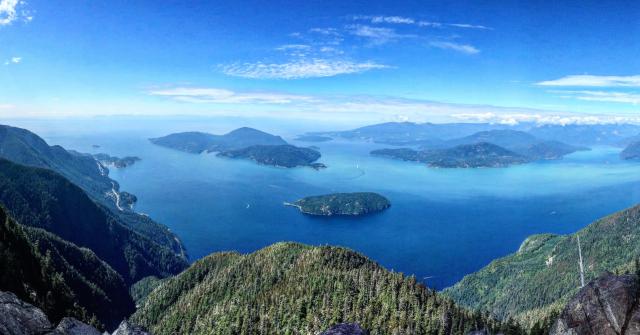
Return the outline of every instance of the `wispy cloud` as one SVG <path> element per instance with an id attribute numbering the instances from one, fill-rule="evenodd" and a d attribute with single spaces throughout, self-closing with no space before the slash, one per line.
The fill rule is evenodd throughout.
<path id="1" fill-rule="evenodd" d="M 481 51 L 474 46 L 467 44 L 462 44 L 453 42 L 435 41 L 430 43 L 431 46 L 442 49 L 446 49 L 451 50 L 470 55 L 477 54 Z"/>
<path id="2" fill-rule="evenodd" d="M 30 21 L 34 18 L 29 10 L 25 9 L 26 1 L 20 0 L 0 0 L 0 26 L 9 25 L 17 20 L 22 20 L 26 22 Z"/>
<path id="3" fill-rule="evenodd" d="M 22 57 L 13 57 L 3 63 L 5 66 L 13 64 L 18 64 L 22 61 Z"/>
<path id="4" fill-rule="evenodd" d="M 249 113 L 266 116 L 275 113 L 280 116 L 324 120 L 328 119 L 337 120 L 343 119 L 352 122 L 410 121 L 417 122 L 449 122 L 454 121 L 499 123 L 504 124 L 516 124 L 526 122 L 541 124 L 587 124 L 632 122 L 640 124 L 640 116 L 596 114 L 587 114 L 564 111 L 554 111 L 541 109 L 506 107 L 486 105 L 447 103 L 426 100 L 384 96 L 356 95 L 342 95 L 334 96 L 292 94 L 280 92 L 242 92 L 219 88 L 199 88 L 178 87 L 174 88 L 152 90 L 147 94 L 164 97 L 183 102 L 198 104 L 226 105 L 207 109 L 207 111 L 224 113 L 228 110 L 245 110 Z M 248 104 L 254 108 L 245 108 Z"/>
<path id="5" fill-rule="evenodd" d="M 413 25 L 421 27 L 432 27 L 436 28 L 447 27 L 463 28 L 468 29 L 492 30 L 492 28 L 483 25 L 479 25 L 464 23 L 446 23 L 423 20 L 421 20 L 409 17 L 397 16 L 383 16 L 361 15 L 356 15 L 351 18 L 355 21 L 366 21 L 375 24 L 392 24 Z"/>
<path id="6" fill-rule="evenodd" d="M 514 125 L 522 123 L 551 124 L 559 125 L 580 124 L 605 124 L 628 123 L 640 123 L 640 117 L 636 116 L 596 115 L 572 115 L 568 113 L 542 113 L 533 111 L 529 113 L 512 113 L 484 112 L 453 114 L 452 117 L 456 119 L 468 122 L 482 122 L 504 124 Z"/>
<path id="7" fill-rule="evenodd" d="M 539 82 L 535 85 L 545 86 L 590 87 L 640 87 L 640 75 L 624 76 L 607 76 L 585 75 L 570 75 L 558 79 Z"/>
<path id="8" fill-rule="evenodd" d="M 199 88 L 178 87 L 174 88 L 153 90 L 148 92 L 149 95 L 158 96 L 169 97 L 179 101 L 197 103 L 235 104 L 289 104 L 294 102 L 311 101 L 311 97 L 307 96 L 291 94 L 264 92 L 236 92 L 231 90 L 216 88 Z"/>
<path id="9" fill-rule="evenodd" d="M 623 92 L 601 91 L 583 90 L 577 91 L 573 91 L 564 90 L 560 91 L 552 91 L 550 92 L 559 94 L 563 97 L 568 98 L 574 98 L 579 100 L 588 101 L 611 102 L 623 103 L 636 104 L 640 104 L 640 94 L 635 93 Z"/>
<path id="10" fill-rule="evenodd" d="M 485 26 L 481 25 L 477 25 L 461 23 L 454 23 L 446 25 L 453 27 L 471 29 L 488 30 L 492 30 L 492 28 Z"/>
<path id="11" fill-rule="evenodd" d="M 370 43 L 375 45 L 379 45 L 398 40 L 404 38 L 411 38 L 416 37 L 416 35 L 408 34 L 401 34 L 397 33 L 394 29 L 388 28 L 378 27 L 374 27 L 366 25 L 355 24 L 347 26 L 349 33 L 355 36 L 366 38 Z"/>
<path id="12" fill-rule="evenodd" d="M 388 68 L 388 66 L 370 61 L 364 62 L 354 62 L 346 60 L 316 59 L 300 59 L 285 63 L 266 63 L 260 62 L 225 65 L 221 67 L 223 73 L 233 76 L 256 79 L 295 79 L 319 77 L 330 77 L 345 74 L 350 74 L 359 73 L 371 70 Z"/>

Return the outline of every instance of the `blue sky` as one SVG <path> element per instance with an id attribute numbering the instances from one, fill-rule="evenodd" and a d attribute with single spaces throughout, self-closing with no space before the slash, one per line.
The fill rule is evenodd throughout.
<path id="1" fill-rule="evenodd" d="M 231 115 L 373 122 L 400 120 L 423 121 L 482 120 L 501 122 L 533 121 L 546 122 L 579 122 L 635 120 L 640 113 L 640 1 L 195 1 L 86 1 L 0 0 L 0 117 L 41 116 L 84 116 L 126 114 L 165 115 Z"/>

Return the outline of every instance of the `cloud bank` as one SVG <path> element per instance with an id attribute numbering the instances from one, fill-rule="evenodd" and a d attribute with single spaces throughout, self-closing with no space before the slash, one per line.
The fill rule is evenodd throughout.
<path id="1" fill-rule="evenodd" d="M 320 77 L 330 77 L 345 74 L 349 74 L 360 73 L 372 70 L 389 68 L 389 66 L 371 61 L 361 62 L 354 62 L 346 60 L 316 59 L 299 59 L 284 63 L 266 63 L 260 62 L 225 65 L 221 66 L 222 72 L 227 75 L 232 76 L 255 79 L 296 79 Z"/>

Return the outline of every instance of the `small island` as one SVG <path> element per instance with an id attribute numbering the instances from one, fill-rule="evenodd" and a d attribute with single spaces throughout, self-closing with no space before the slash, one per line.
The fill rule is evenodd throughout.
<path id="1" fill-rule="evenodd" d="M 115 157 L 104 153 L 94 154 L 93 157 L 104 166 L 107 167 L 124 168 L 132 165 L 141 160 L 139 157 L 133 156 L 129 156 L 121 158 Z"/>
<path id="2" fill-rule="evenodd" d="M 327 136 L 317 135 L 300 135 L 294 140 L 305 142 L 325 142 L 333 140 L 333 138 Z"/>
<path id="3" fill-rule="evenodd" d="M 301 166 L 308 166 L 317 170 L 327 167 L 323 164 L 314 162 L 320 158 L 321 154 L 317 151 L 312 149 L 293 146 L 285 143 L 285 145 L 256 145 L 247 147 L 242 149 L 223 151 L 216 156 L 237 159 L 247 159 L 252 160 L 260 164 L 280 167 L 291 168 Z"/>
<path id="4" fill-rule="evenodd" d="M 295 207 L 305 214 L 319 216 L 359 216 L 383 211 L 391 206 L 390 201 L 382 195 L 371 192 L 356 192 L 354 193 L 338 193 L 316 196 L 312 196 L 303 198 L 291 203 L 286 202 L 285 205 Z"/>
<path id="5" fill-rule="evenodd" d="M 621 159 L 626 160 L 636 160 L 640 159 L 640 141 L 639 141 L 629 144 L 620 154 Z"/>

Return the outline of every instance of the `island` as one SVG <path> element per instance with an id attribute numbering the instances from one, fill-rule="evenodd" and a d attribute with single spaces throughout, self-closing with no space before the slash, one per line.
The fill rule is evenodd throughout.
<path id="1" fill-rule="evenodd" d="M 252 160 L 260 164 L 280 167 L 291 168 L 301 166 L 308 166 L 317 170 L 326 167 L 323 163 L 313 163 L 320 158 L 321 154 L 317 151 L 309 148 L 298 147 L 287 144 L 283 145 L 256 145 L 236 150 L 222 151 L 216 156 L 237 159 L 247 159 Z"/>
<path id="2" fill-rule="evenodd" d="M 139 157 L 133 156 L 129 156 L 121 158 L 115 157 L 104 153 L 94 154 L 93 157 L 104 166 L 107 167 L 124 168 L 132 165 L 141 160 Z"/>
<path id="3" fill-rule="evenodd" d="M 636 160 L 640 159 L 640 141 L 636 141 L 629 144 L 620 154 L 621 159 L 626 160 Z"/>
<path id="4" fill-rule="evenodd" d="M 389 149 L 382 149 L 371 151 L 372 155 L 388 157 L 408 161 L 412 161 L 424 163 L 431 167 L 448 168 L 468 168 L 491 167 L 506 167 L 511 165 L 528 163 L 530 159 L 522 155 L 490 143 L 483 142 L 475 144 L 460 145 L 447 149 L 441 149 L 417 151 L 409 148 Z"/>
<path id="5" fill-rule="evenodd" d="M 273 135 L 259 130 L 247 127 L 242 127 L 223 135 L 217 135 L 200 132 L 185 132 L 172 134 L 162 137 L 149 139 L 153 144 L 185 152 L 198 154 L 204 152 L 217 152 L 240 149 L 255 145 L 283 145 L 288 143 L 279 136 Z"/>
<path id="6" fill-rule="evenodd" d="M 294 139 L 298 141 L 309 142 L 325 142 L 333 140 L 333 138 L 327 136 L 317 135 L 301 135 Z"/>
<path id="7" fill-rule="evenodd" d="M 338 193 L 323 195 L 306 197 L 291 203 L 286 202 L 285 205 L 295 207 L 305 214 L 319 216 L 357 216 L 379 212 L 391 207 L 390 200 L 379 194 L 371 192 L 357 192 L 353 193 Z"/>

